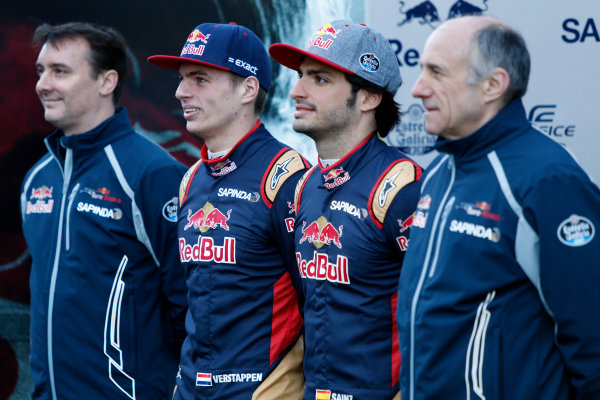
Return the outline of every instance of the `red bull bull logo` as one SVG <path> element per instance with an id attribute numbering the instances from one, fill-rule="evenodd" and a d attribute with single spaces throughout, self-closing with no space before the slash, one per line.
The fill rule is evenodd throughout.
<path id="1" fill-rule="evenodd" d="M 32 188 L 32 190 L 30 198 L 32 199 L 36 199 L 43 200 L 47 198 L 52 198 L 52 195 L 53 187 L 48 188 L 48 187 L 44 185 L 40 187 L 36 189 L 37 188 Z"/>
<path id="2" fill-rule="evenodd" d="M 341 31 L 340 30 L 336 30 L 332 25 L 333 24 L 329 23 L 319 28 L 315 33 L 315 35 L 321 36 L 328 35 L 334 38 L 337 38 L 337 34 Z"/>
<path id="3" fill-rule="evenodd" d="M 231 209 L 225 214 L 215 207 L 208 201 L 202 208 L 194 212 L 190 209 L 188 209 L 188 216 L 187 214 L 188 223 L 184 226 L 184 230 L 187 230 L 191 228 L 198 229 L 203 233 L 211 229 L 215 229 L 220 227 L 229 232 L 229 228 L 227 221 L 230 219 Z"/>
<path id="4" fill-rule="evenodd" d="M 196 43 L 194 42 L 200 41 L 205 44 L 207 44 L 207 40 L 211 35 L 212 34 L 204 35 L 200 30 L 196 29 L 188 36 L 187 42 L 192 43 Z"/>
<path id="5" fill-rule="evenodd" d="M 412 225 L 414 220 L 414 212 L 412 215 L 405 220 L 399 219 L 397 220 L 399 224 L 400 228 L 400 233 L 404 232 L 409 229 Z"/>
<path id="6" fill-rule="evenodd" d="M 340 225 L 337 229 L 322 216 L 315 221 L 307 225 L 305 221 L 303 221 L 302 234 L 299 244 L 308 241 L 309 243 L 313 243 L 316 248 L 319 249 L 324 245 L 330 245 L 332 243 L 341 249 L 342 245 L 340 240 L 342 233 L 343 225 Z"/>

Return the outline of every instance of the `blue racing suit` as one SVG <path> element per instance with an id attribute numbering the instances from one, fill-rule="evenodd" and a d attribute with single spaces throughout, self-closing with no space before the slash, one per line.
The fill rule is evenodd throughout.
<path id="1" fill-rule="evenodd" d="M 300 339 L 302 323 L 294 275 L 289 274 L 295 270 L 293 254 L 293 194 L 296 183 L 308 165 L 298 153 L 276 141 L 259 121 L 224 157 L 208 159 L 206 145 L 202 149 L 202 157 L 188 172 L 182 181 L 180 194 L 181 204 L 178 226 L 180 259 L 186 269 L 189 309 L 186 321 L 187 336 L 183 345 L 175 399 L 302 399 L 303 378 L 302 371 L 303 343 Z"/>
<path id="2" fill-rule="evenodd" d="M 306 380 L 305 399 L 391 400 L 399 391 L 399 369 L 401 363 L 396 330 L 395 311 L 397 300 L 397 285 L 403 257 L 408 245 L 408 232 L 418 198 L 421 169 L 398 150 L 388 146 L 373 133 L 338 162 L 326 168 L 317 166 L 310 170 L 299 183 L 295 203 L 297 213 L 295 233 L 295 241 L 298 272 L 302 279 L 306 300 L 304 305 L 306 350 L 304 364 Z"/>

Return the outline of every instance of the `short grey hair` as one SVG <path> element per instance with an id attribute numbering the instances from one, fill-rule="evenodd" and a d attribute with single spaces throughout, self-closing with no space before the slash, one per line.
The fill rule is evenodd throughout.
<path id="1" fill-rule="evenodd" d="M 526 93 L 527 89 L 530 71 L 530 56 L 524 39 L 518 32 L 503 24 L 492 23 L 485 26 L 477 32 L 474 36 L 471 52 L 471 70 L 468 83 L 474 84 L 490 74 L 495 67 L 502 67 L 507 73 L 511 80 L 503 98 L 506 104 L 517 98 L 521 97 Z"/>

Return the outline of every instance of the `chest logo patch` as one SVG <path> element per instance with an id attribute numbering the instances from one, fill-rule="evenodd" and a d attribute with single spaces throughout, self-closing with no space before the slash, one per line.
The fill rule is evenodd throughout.
<path id="1" fill-rule="evenodd" d="M 316 220 L 307 225 L 305 220 L 303 221 L 302 232 L 302 236 L 298 243 L 300 244 L 306 241 L 313 244 L 318 250 L 324 245 L 329 245 L 332 243 L 341 249 L 342 245 L 340 239 L 342 235 L 343 224 L 336 229 L 331 223 L 327 221 L 325 217 L 321 216 Z"/>
<path id="2" fill-rule="evenodd" d="M 227 221 L 230 219 L 231 209 L 226 212 L 226 215 L 208 201 L 202 208 L 194 212 L 188 208 L 188 213 L 187 217 L 188 223 L 184 226 L 184 230 L 187 230 L 191 228 L 198 229 L 203 233 L 211 229 L 215 229 L 219 226 L 229 232 L 229 228 Z"/>
<path id="3" fill-rule="evenodd" d="M 342 185 L 346 182 L 350 180 L 350 174 L 341 167 L 339 168 L 334 168 L 330 170 L 327 174 L 323 175 L 324 183 L 325 188 L 330 190 Z"/>

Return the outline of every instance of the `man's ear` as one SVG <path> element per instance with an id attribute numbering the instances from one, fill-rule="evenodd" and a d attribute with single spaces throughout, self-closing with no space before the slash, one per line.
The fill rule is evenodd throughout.
<path id="1" fill-rule="evenodd" d="M 361 111 L 366 112 L 376 109 L 381 102 L 382 98 L 383 97 L 381 93 L 375 93 L 364 89 L 360 89 L 358 95 L 358 99 L 359 107 Z"/>
<path id="2" fill-rule="evenodd" d="M 111 95 L 114 91 L 118 83 L 118 74 L 116 70 L 112 69 L 100 73 L 98 78 L 100 86 L 99 89 L 101 95 L 106 96 Z"/>
<path id="3" fill-rule="evenodd" d="M 483 99 L 484 103 L 490 103 L 502 98 L 508 88 L 510 82 L 510 78 L 506 70 L 500 67 L 498 67 L 493 69 L 491 73 L 487 77 L 483 79 L 481 84 Z"/>
<path id="4" fill-rule="evenodd" d="M 260 85 L 256 77 L 250 76 L 245 78 L 241 86 L 242 92 L 242 104 L 246 104 L 250 103 L 254 101 L 258 94 L 260 87 Z"/>

